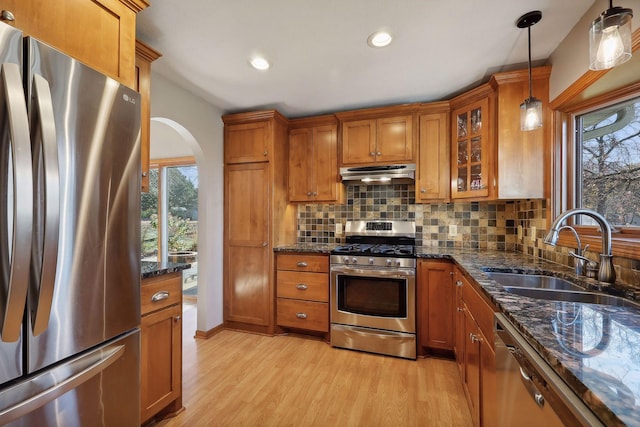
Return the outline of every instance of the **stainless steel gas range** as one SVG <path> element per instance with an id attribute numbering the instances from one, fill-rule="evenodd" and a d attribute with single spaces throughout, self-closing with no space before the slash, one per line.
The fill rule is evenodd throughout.
<path id="1" fill-rule="evenodd" d="M 330 272 L 331 324 L 331 342 L 333 346 L 412 359 L 416 358 L 415 274 L 416 270 L 415 249 L 415 223 L 403 221 L 348 221 L 345 228 L 346 244 L 331 251 Z"/>

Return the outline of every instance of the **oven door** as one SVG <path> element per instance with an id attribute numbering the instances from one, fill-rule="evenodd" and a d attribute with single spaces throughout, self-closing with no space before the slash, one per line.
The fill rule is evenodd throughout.
<path id="1" fill-rule="evenodd" d="M 341 265 L 331 266 L 331 323 L 358 326 L 410 333 L 416 333 L 415 308 L 415 269 L 400 269 L 386 270 L 375 268 L 361 268 Z"/>

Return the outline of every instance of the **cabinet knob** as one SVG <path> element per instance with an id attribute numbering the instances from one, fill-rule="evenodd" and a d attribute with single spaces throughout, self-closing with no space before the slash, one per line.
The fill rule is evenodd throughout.
<path id="1" fill-rule="evenodd" d="M 296 288 L 300 290 L 307 290 L 308 288 L 309 287 L 305 284 L 304 284 L 301 283 L 296 285 Z"/>
<path id="2" fill-rule="evenodd" d="M 482 338 L 477 335 L 470 333 L 470 341 L 473 343 L 479 342 L 478 343 L 482 342 Z"/>
<path id="3" fill-rule="evenodd" d="M 377 156 L 381 156 L 381 152 L 379 151 L 377 152 L 376 153 Z"/>
<path id="4" fill-rule="evenodd" d="M 457 307 L 457 311 L 459 312 L 463 312 L 464 310 L 465 309 L 461 307 Z"/>
<path id="5" fill-rule="evenodd" d="M 267 150 L 266 152 L 265 150 L 263 153 L 263 157 L 264 155 L 266 157 L 268 154 Z"/>
<path id="6" fill-rule="evenodd" d="M 317 192 L 314 191 L 313 194 L 314 197 L 317 196 Z"/>
<path id="7" fill-rule="evenodd" d="M 307 196 L 311 196 L 313 194 L 311 192 L 307 192 Z"/>
<path id="8" fill-rule="evenodd" d="M 142 172 L 142 177 L 147 177 L 147 172 Z"/>
<path id="9" fill-rule="evenodd" d="M 421 193 L 426 193 L 426 189 L 422 188 L 420 190 Z"/>
<path id="10" fill-rule="evenodd" d="M 175 322 L 179 322 L 181 320 L 181 316 L 175 316 L 174 319 Z"/>
<path id="11" fill-rule="evenodd" d="M 306 267 L 308 266 L 307 262 L 303 261 L 300 261 L 296 263 L 297 267 Z"/>
<path id="12" fill-rule="evenodd" d="M 301 319 L 305 319 L 307 318 L 307 314 L 306 313 L 298 312 L 300 313 L 296 313 L 296 317 Z"/>
<path id="13" fill-rule="evenodd" d="M 375 157 L 375 152 L 370 152 L 370 156 L 373 157 Z"/>
<path id="14" fill-rule="evenodd" d="M 463 286 L 463 282 L 459 280 L 456 281 L 456 286 Z"/>
<path id="15" fill-rule="evenodd" d="M 7 10 L 2 10 L 0 13 L 0 20 L 3 21 L 7 21 L 11 22 L 15 21 L 15 19 L 14 15 L 11 11 Z"/>
<path id="16" fill-rule="evenodd" d="M 263 242 L 262 245 L 263 247 L 267 247 L 268 243 L 269 242 Z"/>

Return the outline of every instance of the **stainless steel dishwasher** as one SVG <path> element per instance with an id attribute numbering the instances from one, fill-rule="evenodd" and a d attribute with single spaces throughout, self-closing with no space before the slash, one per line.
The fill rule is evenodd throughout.
<path id="1" fill-rule="evenodd" d="M 502 313 L 495 313 L 495 340 L 497 395 L 498 426 L 538 427 L 573 426 L 604 426 L 599 420 L 580 399 L 552 369 Z"/>

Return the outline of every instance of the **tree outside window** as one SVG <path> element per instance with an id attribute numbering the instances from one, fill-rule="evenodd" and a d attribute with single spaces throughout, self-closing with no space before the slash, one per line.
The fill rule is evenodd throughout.
<path id="1" fill-rule="evenodd" d="M 603 215 L 612 224 L 618 226 L 640 225 L 640 97 L 631 100 L 588 113 L 577 117 L 577 128 L 579 132 L 578 157 L 581 168 L 577 173 L 578 187 L 576 205 L 595 210 Z M 582 223 L 586 223 L 585 217 Z"/>
<path id="2" fill-rule="evenodd" d="M 182 252 L 197 252 L 198 190 L 197 170 L 195 166 L 177 166 L 175 167 L 163 167 L 162 171 L 166 174 L 167 198 L 167 229 L 163 231 L 167 238 L 167 249 L 169 253 Z M 143 193 L 141 198 L 142 240 L 142 258 L 156 257 L 159 252 L 158 229 L 160 223 L 158 213 L 158 199 L 160 173 L 158 167 L 150 170 L 149 181 L 149 193 Z"/>

